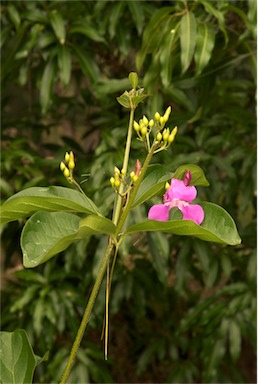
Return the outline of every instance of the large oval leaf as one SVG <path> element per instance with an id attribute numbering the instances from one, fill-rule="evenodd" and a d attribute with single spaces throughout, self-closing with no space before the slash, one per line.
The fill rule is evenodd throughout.
<path id="1" fill-rule="evenodd" d="M 21 237 L 21 246 L 23 254 L 23 263 L 26 268 L 33 268 L 45 262 L 55 255 L 66 249 L 72 242 L 94 234 L 107 234 L 112 235 L 115 231 L 115 226 L 112 221 L 106 218 L 94 215 L 82 219 L 78 216 L 70 213 L 62 212 L 37 212 L 27 221 L 23 229 Z"/>
<path id="2" fill-rule="evenodd" d="M 94 203 L 89 198 L 88 200 L 79 192 L 70 188 L 55 186 L 51 186 L 49 187 L 32 187 L 19 192 L 8 199 L 0 208 L 1 223 L 9 222 L 27 217 L 37 211 L 55 211 L 78 212 L 91 214 L 96 213 L 100 214 L 100 213 Z"/>
<path id="3" fill-rule="evenodd" d="M 13 332 L 1 332 L 0 335 L 1 348 L 0 351 L 0 360 L 1 374 L 0 383 L 6 383 L 21 384 L 25 383 L 27 384 L 32 383 L 32 380 L 35 368 L 37 364 L 36 356 L 34 354 L 25 331 L 21 329 L 19 329 Z"/>
<path id="4" fill-rule="evenodd" d="M 187 236 L 194 236 L 202 240 L 231 245 L 237 245 L 241 243 L 241 238 L 239 237 L 235 223 L 231 216 L 221 207 L 212 203 L 205 202 L 201 204 L 205 213 L 205 217 L 203 223 L 199 225 L 192 221 L 188 220 L 172 220 L 165 222 L 151 220 L 136 224 L 128 228 L 123 237 L 133 233 L 149 231 L 161 231 L 173 234 Z"/>

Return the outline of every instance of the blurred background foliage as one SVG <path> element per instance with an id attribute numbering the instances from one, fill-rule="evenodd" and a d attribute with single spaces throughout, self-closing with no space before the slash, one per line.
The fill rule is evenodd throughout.
<path id="1" fill-rule="evenodd" d="M 89 328 L 70 379 L 72 383 L 151 382 L 190 383 L 255 383 L 256 319 L 256 146 L 256 0 L 97 1 L 89 1 L 1 1 L 1 23 L 2 69 L 1 73 L 2 121 L 1 191 L 3 200 L 29 186 L 68 185 L 58 168 L 65 151 L 73 150 L 77 159 L 77 175 L 87 193 L 106 215 L 110 215 L 114 197 L 109 182 L 115 165 L 121 168 L 129 114 L 116 102 L 116 97 L 129 88 L 128 73 L 135 70 L 140 74 L 142 86 L 152 95 L 136 112 L 136 119 L 144 113 L 150 118 L 155 111 L 163 113 L 168 105 L 172 105 L 171 128 L 177 125 L 179 129 L 173 148 L 154 156 L 154 162 L 163 163 L 170 172 L 182 164 L 195 163 L 202 167 L 212 186 L 198 189 L 198 198 L 220 204 L 235 218 L 243 243 L 235 248 L 162 234 L 140 234 L 126 240 L 121 249 L 115 272 L 110 305 L 110 345 L 108 362 L 104 361 L 100 338 L 104 306 L 104 286 L 100 293 L 90 320 Z M 24 222 L 15 222 L 2 227 L 2 329 L 10 332 L 21 327 L 27 331 L 35 352 L 41 356 L 49 349 L 51 359 L 36 369 L 35 383 L 58 382 L 96 275 L 98 263 L 106 245 L 106 238 L 87 238 L 35 270 L 24 270 L 18 241 Z M 131 161 L 132 170 L 137 159 L 144 160 L 146 150 L 134 138 Z M 146 217 L 148 208 L 158 197 L 146 205 L 133 209 L 130 220 L 137 221 Z"/>

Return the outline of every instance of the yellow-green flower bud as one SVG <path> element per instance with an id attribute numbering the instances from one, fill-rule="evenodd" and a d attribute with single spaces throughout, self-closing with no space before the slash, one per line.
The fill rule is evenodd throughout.
<path id="1" fill-rule="evenodd" d="M 115 181 L 114 177 L 111 177 L 110 180 L 111 185 L 114 186 L 115 182 Z"/>
<path id="2" fill-rule="evenodd" d="M 164 115 L 167 115 L 169 119 L 169 117 L 171 112 L 171 106 L 169 106 L 166 110 Z"/>
<path id="3" fill-rule="evenodd" d="M 159 143 L 162 139 L 162 134 L 159 132 L 158 131 L 156 138 Z"/>
<path id="4" fill-rule="evenodd" d="M 136 175 L 134 175 L 132 179 L 133 182 L 136 183 L 138 179 L 138 176 Z"/>
<path id="5" fill-rule="evenodd" d="M 120 185 L 120 180 L 118 179 L 117 178 L 114 182 L 114 186 L 117 187 L 121 186 Z"/>
<path id="6" fill-rule="evenodd" d="M 169 189 L 171 185 L 167 182 L 166 181 L 165 188 L 167 191 Z"/>
<path id="7" fill-rule="evenodd" d="M 134 175 L 135 177 L 135 172 L 133 171 L 130 173 L 130 177 L 133 181 Z"/>
<path id="8" fill-rule="evenodd" d="M 121 173 L 124 177 L 126 174 L 126 170 L 124 169 L 123 170 L 122 168 Z"/>
<path id="9" fill-rule="evenodd" d="M 151 129 L 154 125 L 154 121 L 152 118 L 149 122 L 149 126 Z"/>
<path id="10" fill-rule="evenodd" d="M 166 122 L 165 121 L 165 120 L 163 116 L 161 116 L 159 120 L 159 121 L 161 125 Z"/>
<path id="11" fill-rule="evenodd" d="M 169 117 L 169 115 L 165 114 L 164 114 L 162 118 L 164 123 L 166 123 L 168 121 Z"/>
<path id="12" fill-rule="evenodd" d="M 66 167 L 63 161 L 62 163 L 61 161 L 60 166 L 60 170 L 63 172 L 64 171 Z"/>
<path id="13" fill-rule="evenodd" d="M 115 165 L 114 169 L 114 173 L 115 175 L 119 175 L 120 173 L 120 171 Z"/>
<path id="14" fill-rule="evenodd" d="M 135 120 L 133 125 L 136 132 L 137 132 L 140 130 L 140 126 L 139 125 Z"/>
<path id="15" fill-rule="evenodd" d="M 75 162 L 74 161 L 70 159 L 69 164 L 68 162 L 68 167 L 71 171 L 72 170 L 75 168 Z"/>
<path id="16" fill-rule="evenodd" d="M 155 120 L 158 121 L 160 120 L 160 115 L 157 111 L 154 116 Z"/>
<path id="17" fill-rule="evenodd" d="M 164 131 L 163 134 L 163 140 L 166 141 L 167 141 L 169 137 L 169 133 L 166 131 Z"/>
<path id="18" fill-rule="evenodd" d="M 64 175 L 67 179 L 70 175 L 70 172 L 68 168 L 66 166 L 63 172 Z"/>
<path id="19" fill-rule="evenodd" d="M 65 157 L 65 162 L 68 163 L 70 159 L 70 156 L 68 152 L 66 152 Z"/>
<path id="20" fill-rule="evenodd" d="M 168 138 L 168 142 L 171 143 L 174 141 L 175 136 L 177 132 L 177 127 L 175 127 L 172 131 Z"/>
<path id="21" fill-rule="evenodd" d="M 74 161 L 74 155 L 72 151 L 70 151 L 69 157 L 69 161 Z"/>
<path id="22" fill-rule="evenodd" d="M 146 136 L 147 132 L 147 128 L 145 127 L 143 127 L 142 126 L 141 131 L 142 136 Z"/>
<path id="23" fill-rule="evenodd" d="M 143 116 L 143 120 L 142 118 L 144 125 L 146 125 L 146 127 L 149 123 L 149 122 L 146 116 Z"/>

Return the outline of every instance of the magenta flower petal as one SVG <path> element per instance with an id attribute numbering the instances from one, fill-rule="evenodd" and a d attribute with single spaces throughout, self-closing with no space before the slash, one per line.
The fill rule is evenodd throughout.
<path id="1" fill-rule="evenodd" d="M 189 204 L 185 206 L 183 205 L 182 205 L 178 207 L 182 213 L 183 215 L 183 219 L 186 220 L 190 220 L 194 221 L 197 225 L 201 224 L 204 219 L 204 213 L 203 209 L 200 205 L 196 204 Z"/>
<path id="2" fill-rule="evenodd" d="M 148 219 L 152 220 L 163 221 L 168 221 L 169 217 L 169 215 L 170 207 L 164 204 L 159 204 L 151 207 L 148 214 Z"/>
<path id="3" fill-rule="evenodd" d="M 185 181 L 174 178 L 172 178 L 171 182 L 171 186 L 167 191 L 164 196 L 164 202 L 167 202 L 172 200 L 175 199 L 181 200 L 186 202 L 190 202 L 194 200 L 196 198 L 197 192 L 196 188 L 193 186 L 185 186 L 184 182 Z"/>

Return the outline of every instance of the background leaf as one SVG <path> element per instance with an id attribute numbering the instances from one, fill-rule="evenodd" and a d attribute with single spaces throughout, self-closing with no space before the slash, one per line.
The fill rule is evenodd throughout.
<path id="1" fill-rule="evenodd" d="M 181 53 L 181 57 L 182 73 L 186 72 L 190 65 L 192 60 L 196 43 L 196 21 L 195 16 L 192 12 L 188 11 L 183 17 L 182 15 L 180 30 L 180 37 Z"/>

